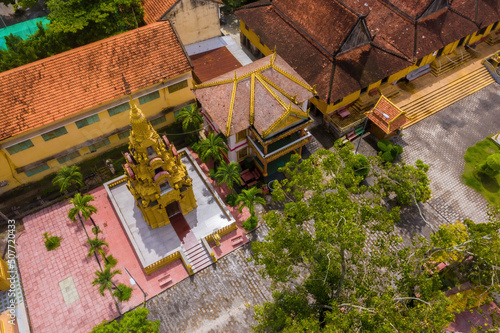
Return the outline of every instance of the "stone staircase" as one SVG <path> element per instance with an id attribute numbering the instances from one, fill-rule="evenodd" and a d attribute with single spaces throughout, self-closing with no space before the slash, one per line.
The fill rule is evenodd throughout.
<path id="1" fill-rule="evenodd" d="M 446 85 L 434 90 L 431 92 L 404 105 L 399 106 L 401 110 L 405 111 L 410 120 L 403 128 L 406 128 L 423 119 L 468 96 L 494 82 L 494 80 L 483 65 L 477 69 L 453 81 Z"/>
<path id="2" fill-rule="evenodd" d="M 497 32 L 490 33 L 490 34 L 486 40 L 485 42 L 489 45 L 494 45 L 500 42 L 500 30 L 495 31 Z"/>
<path id="3" fill-rule="evenodd" d="M 441 56 L 432 62 L 431 67 L 431 73 L 437 77 L 442 75 L 450 71 L 476 57 L 470 52 L 463 47 L 459 47 L 453 52 L 445 56 Z"/>
<path id="4" fill-rule="evenodd" d="M 211 258 L 201 243 L 202 242 L 198 242 L 197 244 L 190 247 L 184 250 L 187 257 L 194 272 L 195 273 L 200 271 L 209 266 L 213 263 Z"/>

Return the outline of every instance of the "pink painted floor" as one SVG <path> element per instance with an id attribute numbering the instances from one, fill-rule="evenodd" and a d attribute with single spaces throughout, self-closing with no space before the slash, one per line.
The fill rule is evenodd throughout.
<path id="1" fill-rule="evenodd" d="M 19 266 L 31 323 L 34 333 L 69 332 L 73 333 L 88 332 L 95 326 L 105 320 L 115 319 L 118 315 L 115 305 L 107 292 L 102 297 L 98 292 L 98 287 L 92 285 L 98 265 L 94 257 L 86 258 L 88 247 L 85 234 L 80 223 L 75 224 L 67 218 L 67 213 L 72 206 L 65 201 L 24 218 L 25 231 L 17 239 L 17 248 L 19 255 Z M 123 274 L 115 276 L 114 282 L 130 285 L 128 277 L 123 268 L 124 266 L 147 294 L 147 300 L 189 276 L 180 259 L 148 275 L 146 275 L 108 198 L 104 186 L 90 192 L 96 200 L 91 203 L 99 210 L 92 216 L 104 233 L 100 235 L 109 245 L 106 254 L 111 254 L 119 261 L 115 268 L 121 270 Z M 250 215 L 246 208 L 241 214 L 237 208 L 228 207 L 240 227 L 222 238 L 220 247 L 211 244 L 218 259 L 248 242 L 245 231 L 241 225 Z M 66 306 L 58 283 L 72 275 L 80 299 Z M 142 303 L 145 297 L 136 285 L 129 301 L 120 304 L 122 314 Z M 44 245 L 43 232 L 49 232 L 56 236 L 62 236 L 61 247 L 48 253 Z M 209 180 L 222 199 L 229 191 L 226 187 L 219 188 L 213 180 Z M 171 283 L 161 287 L 158 279 L 170 274 Z M 243 236 L 243 242 L 233 246 L 231 239 L 239 235 Z M 197 155 L 193 154 L 205 174 L 208 174 L 208 167 L 197 159 Z M 91 221 L 85 221 L 86 229 L 91 236 Z"/>

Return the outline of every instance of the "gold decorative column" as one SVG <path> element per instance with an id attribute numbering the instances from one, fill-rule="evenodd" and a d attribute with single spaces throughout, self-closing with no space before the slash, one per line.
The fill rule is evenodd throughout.
<path id="1" fill-rule="evenodd" d="M 176 149 L 165 136 L 160 137 L 147 120 L 141 110 L 131 102 L 130 121 L 132 128 L 129 140 L 129 151 L 123 154 L 127 163 L 123 166 L 125 173 L 128 188 L 134 197 L 137 206 L 141 211 L 147 223 L 153 228 L 164 226 L 170 223 L 169 217 L 178 213 L 187 214 L 197 206 L 192 187 L 192 181 L 188 176 L 186 167 L 181 161 Z"/>

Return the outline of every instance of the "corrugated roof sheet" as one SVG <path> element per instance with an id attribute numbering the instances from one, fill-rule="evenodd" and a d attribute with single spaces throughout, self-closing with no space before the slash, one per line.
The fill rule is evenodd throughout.
<path id="1" fill-rule="evenodd" d="M 1 73 L 0 74 L 0 95 L 3 108 L 0 114 L 1 131 L 0 136 L 1 140 L 50 123 L 127 95 L 127 89 L 124 85 L 124 79 L 132 92 L 148 87 L 192 70 L 189 62 L 169 22 L 159 22 L 87 45 Z"/>
<path id="2" fill-rule="evenodd" d="M 226 47 L 219 48 L 190 56 L 194 69 L 195 74 L 201 82 L 204 82 L 212 79 L 227 72 L 233 71 L 234 69 L 242 67 L 240 63 Z"/>

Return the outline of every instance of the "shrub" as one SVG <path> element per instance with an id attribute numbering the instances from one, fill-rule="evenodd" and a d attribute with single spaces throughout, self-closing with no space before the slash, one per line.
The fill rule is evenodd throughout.
<path id="1" fill-rule="evenodd" d="M 60 246 L 60 242 L 62 238 L 57 236 L 51 236 L 51 234 L 47 232 L 46 231 L 43 235 L 45 240 L 45 245 L 48 251 L 51 251 L 59 247 Z"/>
<path id="2" fill-rule="evenodd" d="M 358 155 L 354 155 L 353 160 L 352 167 L 355 174 L 364 178 L 369 174 L 370 169 L 370 165 L 368 160 L 366 156 L 359 154 Z"/>
<path id="3" fill-rule="evenodd" d="M 231 193 L 226 196 L 225 201 L 229 206 L 234 207 L 237 205 L 237 199 L 238 195 L 235 193 Z"/>
<path id="4" fill-rule="evenodd" d="M 127 285 L 121 283 L 118 285 L 118 289 L 116 289 L 113 293 L 114 295 L 120 302 L 127 301 L 131 298 L 132 288 L 127 286 Z"/>
<path id="5" fill-rule="evenodd" d="M 98 226 L 94 227 L 92 227 L 92 230 L 91 228 L 93 234 L 96 235 L 100 234 L 98 233 L 103 233 L 100 227 Z"/>
<path id="6" fill-rule="evenodd" d="M 242 224 L 244 228 L 244 229 L 248 231 L 253 229 L 257 227 L 258 219 L 258 217 L 256 216 L 251 216 Z"/>
<path id="7" fill-rule="evenodd" d="M 496 153 L 487 157 L 485 161 L 479 166 L 479 171 L 486 175 L 490 177 L 493 177 L 500 173 L 500 153 Z"/>
<path id="8" fill-rule="evenodd" d="M 390 141 L 384 139 L 377 142 L 377 146 L 380 150 L 379 154 L 381 158 L 388 162 L 391 162 L 397 158 L 403 152 L 403 148 L 401 146 L 397 145 L 393 145 Z"/>

